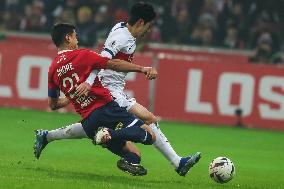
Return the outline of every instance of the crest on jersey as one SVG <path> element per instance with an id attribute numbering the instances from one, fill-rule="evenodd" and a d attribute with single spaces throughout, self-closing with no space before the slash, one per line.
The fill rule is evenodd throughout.
<path id="1" fill-rule="evenodd" d="M 58 59 L 57 64 L 61 62 L 66 60 L 66 56 L 63 54 L 61 56 L 60 54 L 59 61 Z"/>
<path id="2" fill-rule="evenodd" d="M 128 48 L 128 52 L 129 51 L 133 48 L 135 44 L 133 44 Z"/>
<path id="3" fill-rule="evenodd" d="M 118 130 L 122 129 L 123 125 L 123 123 L 121 122 L 119 122 L 116 127 L 115 130 Z"/>
<path id="4" fill-rule="evenodd" d="M 111 44 L 111 46 L 114 46 L 116 43 L 116 41 L 113 41 Z"/>

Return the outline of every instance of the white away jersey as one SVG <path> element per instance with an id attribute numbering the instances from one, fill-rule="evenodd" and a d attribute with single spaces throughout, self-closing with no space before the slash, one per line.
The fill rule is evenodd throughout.
<path id="1" fill-rule="evenodd" d="M 107 57 L 111 59 L 119 59 L 131 62 L 133 58 L 133 54 L 136 48 L 136 40 L 131 34 L 126 26 L 126 23 L 122 22 L 117 24 L 112 28 L 104 45 L 104 48 L 101 53 L 102 56 Z M 105 69 L 107 70 L 101 70 L 98 75 L 103 85 L 103 86 L 107 87 L 110 91 L 123 90 L 125 85 L 125 80 L 127 73 L 122 72 L 118 72 L 111 70 Z"/>

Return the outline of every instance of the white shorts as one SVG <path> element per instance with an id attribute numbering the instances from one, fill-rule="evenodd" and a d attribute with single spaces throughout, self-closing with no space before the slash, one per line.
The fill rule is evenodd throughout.
<path id="1" fill-rule="evenodd" d="M 127 95 L 121 91 L 114 91 L 116 92 L 111 92 L 112 95 L 115 102 L 117 102 L 120 107 L 124 108 L 128 111 L 136 102 L 136 99 L 134 98 L 132 98 Z"/>

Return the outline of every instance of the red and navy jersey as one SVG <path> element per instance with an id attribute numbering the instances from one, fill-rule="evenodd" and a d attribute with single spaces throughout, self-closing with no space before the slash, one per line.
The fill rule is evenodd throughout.
<path id="1" fill-rule="evenodd" d="M 78 97 L 74 95 L 77 86 L 82 82 L 84 82 L 91 72 L 93 70 L 97 70 L 104 69 L 106 64 L 109 59 L 101 56 L 95 52 L 87 49 L 82 49 L 78 50 L 70 50 L 60 51 L 57 56 L 53 61 L 49 68 L 48 77 L 48 96 L 53 98 L 57 98 L 60 90 L 61 90 L 70 101 L 74 107 L 77 113 L 81 115 L 83 119 L 87 117 L 93 110 L 98 108 L 112 101 L 112 98 L 108 89 L 104 88 L 99 80 L 97 79 L 89 92 L 88 96 L 82 95 Z"/>

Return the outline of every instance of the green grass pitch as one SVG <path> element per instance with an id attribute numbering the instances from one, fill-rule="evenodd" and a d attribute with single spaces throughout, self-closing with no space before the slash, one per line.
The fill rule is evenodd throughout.
<path id="1" fill-rule="evenodd" d="M 158 189 L 170 188 L 177 189 L 225 189 L 229 188 L 248 189 L 271 189 L 284 188 L 284 133 L 270 131 L 221 127 L 214 127 L 181 123 L 165 122 L 160 123 L 161 128 L 178 154 L 184 156 L 197 151 L 202 151 L 202 158 L 186 177 L 181 177 L 176 174 L 173 168 L 159 152 L 151 146 L 138 145 L 142 153 L 142 163 L 148 170 L 148 175 L 141 177 L 133 177 L 126 174 L 116 168 L 117 157 L 98 146 L 94 146 L 88 139 L 57 141 L 50 143 L 44 151 L 40 159 L 36 160 L 33 155 L 34 134 L 33 130 L 39 128 L 52 129 L 76 122 L 80 119 L 77 115 L 71 114 L 50 113 L 37 111 L 0 108 L 0 189 L 70 189 L 102 189 L 106 188 L 123 189 L 145 189 L 149 188 Z M 226 184 L 216 184 L 208 177 L 208 165 L 216 156 L 228 156 L 236 166 L 236 174 L 234 179 Z"/>

